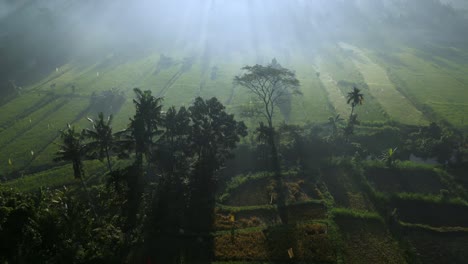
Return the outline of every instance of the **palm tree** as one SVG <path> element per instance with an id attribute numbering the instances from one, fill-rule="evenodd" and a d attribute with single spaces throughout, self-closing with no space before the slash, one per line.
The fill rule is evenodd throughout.
<path id="1" fill-rule="evenodd" d="M 85 146 L 83 143 L 83 133 L 79 133 L 75 131 L 74 127 L 67 123 L 67 129 L 60 131 L 60 137 L 62 141 L 62 144 L 59 144 L 59 148 L 54 159 L 55 162 L 66 161 L 71 161 L 73 166 L 74 175 L 75 179 L 79 179 L 88 197 L 89 203 L 92 210 L 95 215 L 96 215 L 89 193 L 88 189 L 84 180 L 84 169 L 82 161 L 82 158 L 85 154 Z"/>
<path id="2" fill-rule="evenodd" d="M 60 131 L 60 137 L 62 140 L 62 144 L 58 145 L 61 146 L 56 154 L 58 156 L 53 160 L 57 162 L 62 161 L 72 161 L 74 174 L 75 179 L 82 179 L 84 173 L 83 169 L 82 158 L 85 152 L 85 147 L 83 143 L 82 144 L 83 135 L 75 131 L 74 127 L 68 124 L 66 129 Z"/>
<path id="3" fill-rule="evenodd" d="M 133 100 L 136 109 L 136 113 L 134 117 L 131 121 L 131 129 L 135 140 L 137 159 L 141 161 L 142 154 L 145 154 L 147 160 L 152 160 L 152 153 L 153 137 L 161 131 L 158 131 L 158 126 L 162 119 L 162 98 L 153 97 L 150 90 L 142 91 L 138 88 L 134 88 L 137 98 Z"/>
<path id="4" fill-rule="evenodd" d="M 364 95 L 361 92 L 359 88 L 353 87 L 353 90 L 347 94 L 347 103 L 350 104 L 351 102 L 352 110 L 350 116 L 352 116 L 353 115 L 355 106 L 360 105 L 362 105 L 364 99 Z"/>
<path id="5" fill-rule="evenodd" d="M 114 143 L 114 137 L 112 133 L 112 129 L 111 125 L 113 117 L 111 114 L 105 121 L 104 115 L 101 111 L 98 116 L 97 121 L 90 118 L 87 119 L 93 124 L 93 128 L 84 130 L 84 135 L 92 141 L 86 144 L 86 149 L 88 153 L 91 157 L 98 157 L 101 161 L 106 158 L 109 171 L 112 172 L 112 168 L 110 160 L 110 152 L 113 147 Z"/>

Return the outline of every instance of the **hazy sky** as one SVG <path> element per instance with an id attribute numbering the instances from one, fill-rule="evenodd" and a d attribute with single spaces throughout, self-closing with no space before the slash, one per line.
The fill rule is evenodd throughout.
<path id="1" fill-rule="evenodd" d="M 453 14 L 453 10 L 435 5 L 433 0 L 249 0 L 139 0 L 135 1 L 119 0 L 82 0 L 78 1 L 66 0 L 0 0 L 0 36 L 7 35 L 15 37 L 9 45 L 13 48 L 20 46 L 24 50 L 36 50 L 41 53 L 40 47 L 49 48 L 46 52 L 65 49 L 72 53 L 79 54 L 84 53 L 99 54 L 116 50 L 128 49 L 133 52 L 150 48 L 163 52 L 177 51 L 188 54 L 193 53 L 203 54 L 254 53 L 273 51 L 277 53 L 312 52 L 315 47 L 332 42 L 348 41 L 360 45 L 385 45 L 397 39 L 432 42 L 448 40 L 452 44 L 467 35 L 459 32 L 460 28 L 467 28 Z"/>

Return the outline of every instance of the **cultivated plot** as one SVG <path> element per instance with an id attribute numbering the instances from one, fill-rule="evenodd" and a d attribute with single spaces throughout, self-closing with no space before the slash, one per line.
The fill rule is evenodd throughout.
<path id="1" fill-rule="evenodd" d="M 365 81 L 369 87 L 370 92 L 379 102 L 392 119 L 407 124 L 424 124 L 427 122 L 422 112 L 417 109 L 405 96 L 398 91 L 387 75 L 385 69 L 372 61 L 361 49 L 346 43 L 340 43 L 340 47 L 345 50 L 351 52 L 350 58 L 363 75 Z"/>

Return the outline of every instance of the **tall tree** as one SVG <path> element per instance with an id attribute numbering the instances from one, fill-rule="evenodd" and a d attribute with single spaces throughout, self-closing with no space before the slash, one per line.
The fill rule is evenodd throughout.
<path id="1" fill-rule="evenodd" d="M 85 154 L 86 147 L 83 143 L 83 133 L 79 133 L 75 131 L 74 127 L 67 123 L 67 128 L 60 131 L 60 137 L 63 143 L 59 144 L 59 149 L 56 154 L 56 158 L 53 160 L 57 162 L 62 161 L 67 161 L 72 162 L 74 175 L 75 179 L 79 179 L 85 191 L 89 201 L 90 206 L 96 216 L 86 183 L 84 180 L 84 169 L 82 159 Z"/>
<path id="2" fill-rule="evenodd" d="M 162 123 L 163 131 L 157 141 L 156 153 L 154 161 L 158 163 L 159 176 L 157 186 L 152 197 L 151 212 L 148 216 L 148 221 L 145 227 L 147 231 L 147 237 L 144 239 L 151 244 L 149 252 L 158 256 L 158 260 L 167 263 L 174 263 L 174 259 L 178 258 L 182 247 L 180 239 L 181 231 L 185 229 L 186 208 L 188 195 L 187 182 L 192 171 L 191 166 L 192 158 L 189 138 L 191 131 L 189 111 L 183 106 L 177 111 L 175 107 L 171 107 L 163 115 Z"/>
<path id="3" fill-rule="evenodd" d="M 247 88 L 252 93 L 253 93 L 264 109 L 259 111 L 267 121 L 268 127 L 267 136 L 271 151 L 271 160 L 272 168 L 275 174 L 276 182 L 277 202 L 281 219 L 283 223 L 287 223 L 285 189 L 281 174 L 281 170 L 275 138 L 274 124 L 273 124 L 275 109 L 284 98 L 293 94 L 300 94 L 299 88 L 300 84 L 296 77 L 294 72 L 282 67 L 274 59 L 271 64 L 264 66 L 260 65 L 246 66 L 242 68 L 246 73 L 235 77 L 233 83 Z M 261 127 L 261 131 L 265 131 L 265 127 Z"/>
<path id="4" fill-rule="evenodd" d="M 128 189 L 126 192 L 127 204 L 125 210 L 127 217 L 126 229 L 130 230 L 135 227 L 138 213 L 140 209 L 142 195 L 145 184 L 143 176 L 145 175 L 143 169 L 143 157 L 145 157 L 147 166 L 146 171 L 146 175 L 150 177 L 153 176 L 151 169 L 151 162 L 154 158 L 155 136 L 161 133 L 160 128 L 162 117 L 162 98 L 158 98 L 152 95 L 150 90 L 143 91 L 138 88 L 134 88 L 136 97 L 133 101 L 135 108 L 135 115 L 130 120 L 129 126 L 126 130 L 116 133 L 119 156 L 127 157 L 131 150 L 135 152 L 136 158 L 135 163 L 124 170 L 113 173 L 112 176 L 115 180 L 121 179 L 125 179 Z"/>
<path id="5" fill-rule="evenodd" d="M 347 140 L 349 138 L 348 137 L 354 133 L 354 126 L 360 122 L 357 120 L 357 116 L 358 115 L 354 114 L 355 107 L 358 105 L 362 105 L 362 104 L 364 100 L 364 96 L 358 88 L 354 87 L 353 86 L 353 90 L 347 94 L 347 103 L 351 105 L 352 109 L 350 114 L 348 123 L 346 127 L 344 129 L 344 133 L 346 137 Z"/>
<path id="6" fill-rule="evenodd" d="M 205 230 L 208 228 L 207 224 L 211 224 L 212 217 L 214 204 L 215 182 L 216 184 L 215 174 L 224 164 L 227 158 L 231 157 L 231 151 L 235 148 L 241 137 L 247 136 L 246 127 L 243 122 L 239 122 L 235 120 L 233 115 L 225 112 L 225 108 L 215 97 L 207 100 L 197 97 L 194 103 L 189 109 L 191 120 L 190 146 L 194 155 L 194 160 L 193 164 L 194 168 L 193 176 L 190 180 L 191 196 L 190 204 L 193 215 L 203 215 L 204 220 L 201 220 L 194 228 Z M 203 213 L 198 212 L 203 209 Z"/>
<path id="7" fill-rule="evenodd" d="M 84 134 L 85 137 L 92 141 L 86 144 L 86 149 L 88 153 L 92 157 L 96 157 L 102 160 L 106 159 L 109 171 L 112 172 L 112 166 L 110 160 L 110 151 L 112 150 L 114 143 L 114 137 L 112 133 L 112 127 L 111 125 L 113 117 L 111 114 L 106 120 L 104 117 L 104 113 L 100 112 L 96 121 L 90 118 L 87 119 L 92 123 L 92 129 L 85 129 Z"/>
<path id="8" fill-rule="evenodd" d="M 153 151 L 152 152 L 154 142 L 153 137 L 159 133 L 158 128 L 162 119 L 161 115 L 162 105 L 162 98 L 158 98 L 152 95 L 150 90 L 142 91 L 138 88 L 133 88 L 137 98 L 133 100 L 136 110 L 135 116 L 131 121 L 131 131 L 135 141 L 135 151 L 137 155 L 137 161 L 141 163 L 143 153 L 148 161 L 152 159 Z"/>
<path id="9" fill-rule="evenodd" d="M 54 161 L 71 161 L 73 166 L 74 176 L 77 179 L 82 179 L 84 173 L 82 159 L 85 153 L 85 146 L 83 143 L 83 134 L 76 132 L 74 127 L 68 124 L 66 129 L 60 131 L 60 137 L 63 143 L 59 144 L 59 149 L 56 154 Z"/>
<path id="10" fill-rule="evenodd" d="M 266 66 L 261 65 L 247 66 L 242 68 L 246 73 L 234 77 L 234 84 L 240 85 L 246 88 L 255 95 L 258 100 L 263 104 L 263 110 L 259 112 L 265 117 L 270 128 L 272 128 L 275 109 L 280 100 L 289 95 L 300 93 L 299 88 L 300 84 L 296 77 L 294 72 L 280 66 L 273 60 L 273 63 Z"/>

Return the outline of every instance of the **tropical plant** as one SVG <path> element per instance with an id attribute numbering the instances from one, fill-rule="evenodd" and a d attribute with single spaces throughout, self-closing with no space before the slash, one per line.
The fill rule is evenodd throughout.
<path id="1" fill-rule="evenodd" d="M 347 102 L 349 105 L 350 103 L 352 108 L 351 112 L 350 117 L 353 116 L 354 110 L 357 105 L 362 105 L 362 104 L 364 100 L 364 96 L 361 92 L 361 90 L 355 87 L 353 87 L 353 90 L 347 94 Z"/>
<path id="2" fill-rule="evenodd" d="M 85 154 L 85 146 L 83 143 L 83 133 L 76 132 L 74 127 L 67 123 L 67 129 L 61 130 L 60 135 L 62 142 L 59 146 L 59 150 L 57 152 L 57 156 L 53 161 L 68 161 L 72 162 L 74 175 L 75 178 L 82 180 L 84 173 L 82 159 Z"/>
<path id="3" fill-rule="evenodd" d="M 337 136 L 338 132 L 338 126 L 340 122 L 344 120 L 339 114 L 334 117 L 329 117 L 328 120 L 328 125 L 329 125 L 331 129 L 331 133 L 330 137 L 333 138 L 334 138 Z"/>
<path id="4" fill-rule="evenodd" d="M 158 98 L 153 96 L 150 90 L 142 91 L 138 88 L 134 88 L 134 92 L 136 93 L 136 99 L 133 100 L 136 110 L 135 116 L 131 121 L 130 130 L 135 142 L 135 151 L 137 155 L 137 160 L 141 162 L 143 153 L 148 161 L 152 159 L 153 139 L 155 135 L 159 134 L 158 127 L 160 125 L 162 118 L 161 112 L 162 108 L 162 98 Z"/>
<path id="5" fill-rule="evenodd" d="M 241 137 L 247 136 L 245 123 L 236 121 L 233 115 L 225 112 L 225 107 L 214 97 L 208 100 L 204 100 L 200 97 L 196 97 L 194 104 L 189 109 L 192 127 L 190 136 L 191 148 L 194 151 L 196 159 L 200 162 L 209 160 L 213 170 L 217 169 L 224 163 L 227 158 L 231 157 L 231 150 L 235 148 Z"/>
<path id="6" fill-rule="evenodd" d="M 112 127 L 111 125 L 113 117 L 111 114 L 107 119 L 104 118 L 104 114 L 100 112 L 96 121 L 90 118 L 87 119 L 92 123 L 92 129 L 84 129 L 84 136 L 92 141 L 86 144 L 86 151 L 88 155 L 94 158 L 96 157 L 100 159 L 101 161 L 105 158 L 107 161 L 107 165 L 110 172 L 112 171 L 112 165 L 110 159 L 110 153 L 114 145 L 114 137 L 112 133 Z"/>
<path id="7" fill-rule="evenodd" d="M 96 216 L 93 204 L 90 197 L 89 192 L 84 179 L 84 169 L 82 160 L 85 154 L 86 150 L 85 144 L 83 143 L 84 133 L 80 133 L 76 132 L 74 127 L 67 123 L 67 129 L 60 131 L 60 137 L 63 143 L 59 144 L 59 149 L 56 154 L 57 155 L 54 159 L 55 162 L 64 161 L 72 162 L 74 175 L 75 179 L 79 179 L 85 191 L 89 201 L 90 206 Z"/>
<path id="8" fill-rule="evenodd" d="M 158 154 L 157 161 L 159 161 L 160 169 L 164 172 L 168 172 L 171 176 L 176 170 L 183 169 L 180 167 L 186 167 L 186 164 L 184 165 L 189 157 L 190 153 L 190 148 L 188 148 L 190 131 L 190 117 L 189 113 L 185 107 L 181 107 L 178 112 L 175 107 L 170 107 L 163 116 L 162 121 L 162 126 L 164 130 L 159 138 L 157 142 L 158 150 Z"/>
<path id="9" fill-rule="evenodd" d="M 395 166 L 396 160 L 396 154 L 397 148 L 389 148 L 389 149 L 383 152 L 381 160 L 385 163 L 387 167 L 392 168 Z"/>
<path id="10" fill-rule="evenodd" d="M 235 148 L 241 137 L 247 136 L 245 123 L 236 121 L 233 115 L 225 112 L 225 107 L 214 97 L 208 100 L 197 97 L 194 103 L 189 109 L 191 122 L 190 143 L 190 148 L 193 153 L 193 173 L 189 185 L 190 191 L 189 195 L 190 199 L 189 205 L 190 211 L 189 219 L 200 219 L 197 221 L 193 221 L 193 228 L 197 230 L 206 230 L 210 228 L 212 221 L 212 214 L 215 200 L 214 197 L 216 184 L 215 172 L 219 170 L 225 163 L 226 159 L 232 156 L 231 151 Z"/>

